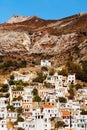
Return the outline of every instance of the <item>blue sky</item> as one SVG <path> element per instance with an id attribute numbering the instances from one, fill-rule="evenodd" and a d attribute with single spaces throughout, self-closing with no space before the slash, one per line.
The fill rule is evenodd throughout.
<path id="1" fill-rule="evenodd" d="M 30 16 L 34 15 L 40 17 L 40 18 L 49 19 L 58 19 L 66 17 L 71 15 L 76 14 L 80 12 L 87 12 L 87 0 L 0 0 L 0 23 L 4 22 L 14 15 L 15 14 L 17 14 L 25 16 Z"/>

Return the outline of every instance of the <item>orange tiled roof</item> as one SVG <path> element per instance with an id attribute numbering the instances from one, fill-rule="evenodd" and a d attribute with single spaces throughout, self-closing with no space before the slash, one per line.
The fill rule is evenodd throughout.
<path id="1" fill-rule="evenodd" d="M 48 104 L 44 104 L 44 108 L 53 108 L 53 106 Z"/>
<path id="2" fill-rule="evenodd" d="M 68 111 L 61 111 L 61 113 L 63 117 L 66 116 L 70 116 L 70 112 Z"/>

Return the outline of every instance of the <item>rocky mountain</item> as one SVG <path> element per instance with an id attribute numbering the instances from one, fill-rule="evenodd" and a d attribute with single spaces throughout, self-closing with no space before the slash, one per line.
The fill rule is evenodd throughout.
<path id="1" fill-rule="evenodd" d="M 31 17 L 25 16 L 15 15 L 7 21 L 5 22 L 11 24 L 15 23 L 22 22 L 26 20 L 33 18 Z"/>
<path id="2" fill-rule="evenodd" d="M 29 17 L 20 16 L 16 15 L 14 16 L 6 22 L 0 25 L 0 55 L 4 56 L 5 58 L 5 60 L 10 57 L 15 59 L 17 57 L 18 58 L 24 59 L 29 63 L 31 63 L 33 61 L 40 61 L 40 59 L 49 59 L 53 64 L 54 65 L 64 65 L 68 60 L 72 60 L 78 62 L 82 61 L 83 60 L 87 60 L 87 13 L 82 13 L 58 20 L 46 20 L 39 18 L 35 16 Z"/>

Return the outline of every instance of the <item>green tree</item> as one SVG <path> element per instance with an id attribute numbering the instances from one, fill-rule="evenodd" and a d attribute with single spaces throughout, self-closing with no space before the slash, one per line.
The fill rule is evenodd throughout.
<path id="1" fill-rule="evenodd" d="M 44 71 L 48 71 L 48 68 L 45 66 L 44 66 L 40 68 L 42 69 L 40 70 Z"/>
<path id="2" fill-rule="evenodd" d="M 69 87 L 68 93 L 69 91 L 69 97 L 67 98 L 72 99 L 73 99 L 75 94 L 75 85 L 71 84 Z"/>
<path id="3" fill-rule="evenodd" d="M 10 60 L 8 60 L 8 61 L 4 63 L 4 67 L 8 68 L 12 66 L 13 66 L 13 62 Z"/>
<path id="4" fill-rule="evenodd" d="M 4 92 L 2 93 L 8 92 L 9 88 L 8 84 L 2 84 L 0 90 L 0 92 Z"/>
<path id="5" fill-rule="evenodd" d="M 22 117 L 18 116 L 17 121 L 18 122 L 24 122 L 24 119 Z"/>
<path id="6" fill-rule="evenodd" d="M 62 121 L 57 121 L 55 124 L 55 128 L 59 128 L 64 126 L 66 124 Z"/>
<path id="7" fill-rule="evenodd" d="M 52 68 L 49 73 L 49 75 L 52 75 L 50 76 L 54 75 L 55 71 L 53 68 Z"/>
<path id="8" fill-rule="evenodd" d="M 13 88 L 13 91 L 23 91 L 24 89 L 24 87 L 20 85 L 17 85 L 16 88 Z"/>
<path id="9" fill-rule="evenodd" d="M 68 100 L 64 97 L 59 97 L 59 102 L 62 103 L 66 103 L 67 101 Z"/>
<path id="10" fill-rule="evenodd" d="M 8 93 L 6 93 L 5 97 L 8 98 L 9 98 L 10 94 Z"/>
<path id="11" fill-rule="evenodd" d="M 0 55 L 0 63 L 4 62 L 3 61 L 3 57 L 4 56 Z"/>
<path id="12" fill-rule="evenodd" d="M 32 92 L 33 96 L 34 96 L 38 95 L 38 91 L 35 87 Z"/>
<path id="13" fill-rule="evenodd" d="M 48 88 L 51 88 L 52 87 L 51 83 L 44 82 L 44 86 Z"/>
<path id="14" fill-rule="evenodd" d="M 12 105 L 8 105 L 7 108 L 7 110 L 14 112 L 15 110 L 14 106 Z"/>
<path id="15" fill-rule="evenodd" d="M 10 79 L 8 82 L 9 82 L 9 85 L 14 85 L 14 81 Z"/>
<path id="16" fill-rule="evenodd" d="M 26 67 L 27 63 L 26 60 L 23 60 L 21 61 L 19 66 L 23 68 Z"/>
<path id="17" fill-rule="evenodd" d="M 68 70 L 66 69 L 61 69 L 63 70 L 59 71 L 58 72 L 59 75 L 68 76 Z"/>
<path id="18" fill-rule="evenodd" d="M 11 75 L 10 78 L 10 80 L 14 80 L 15 76 L 14 78 L 14 75 Z"/>
<path id="19" fill-rule="evenodd" d="M 18 100 L 19 101 L 23 99 L 23 97 L 21 95 L 16 98 L 13 98 L 13 102 L 14 101 Z"/>
<path id="20" fill-rule="evenodd" d="M 84 88 L 79 84 L 76 84 L 75 87 L 76 90 Z"/>
<path id="21" fill-rule="evenodd" d="M 81 115 L 87 115 L 87 111 L 83 110 L 81 111 Z"/>
<path id="22" fill-rule="evenodd" d="M 19 115 L 23 113 L 23 108 L 22 107 L 18 107 L 17 110 L 17 112 Z"/>
<path id="23" fill-rule="evenodd" d="M 41 99 L 39 95 L 37 95 L 33 97 L 33 102 L 41 102 Z"/>
<path id="24" fill-rule="evenodd" d="M 43 83 L 43 82 L 46 78 L 47 76 L 42 73 L 44 72 L 38 72 L 37 75 L 37 77 L 33 79 L 33 82 L 36 82 Z"/>

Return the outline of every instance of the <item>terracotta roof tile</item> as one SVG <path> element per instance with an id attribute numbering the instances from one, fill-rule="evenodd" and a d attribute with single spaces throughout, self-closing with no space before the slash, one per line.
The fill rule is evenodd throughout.
<path id="1" fill-rule="evenodd" d="M 68 111 L 61 111 L 62 117 L 66 116 L 70 116 L 70 112 Z"/>
<path id="2" fill-rule="evenodd" d="M 48 104 L 44 104 L 44 108 L 53 108 L 53 106 Z"/>

